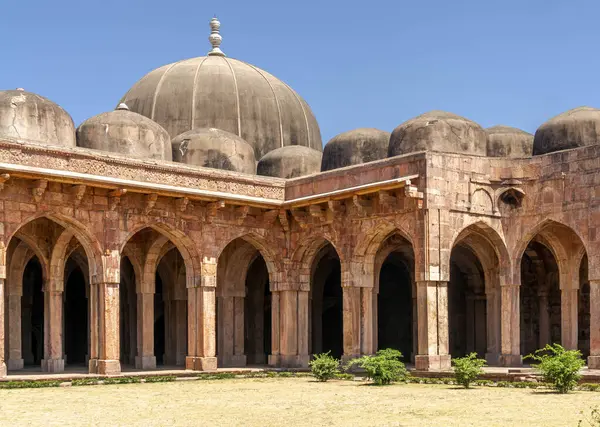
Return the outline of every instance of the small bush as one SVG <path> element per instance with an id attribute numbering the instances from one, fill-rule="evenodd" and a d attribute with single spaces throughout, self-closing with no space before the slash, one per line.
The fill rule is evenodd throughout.
<path id="1" fill-rule="evenodd" d="M 581 352 L 577 350 L 567 350 L 559 344 L 552 344 L 538 350 L 533 354 L 529 355 L 525 357 L 540 363 L 535 367 L 542 374 L 544 382 L 550 383 L 553 388 L 560 393 L 567 393 L 574 389 L 581 377 L 580 370 L 585 364 L 582 358 Z"/>
<path id="2" fill-rule="evenodd" d="M 96 378 L 80 378 L 72 380 L 72 386 L 81 386 L 98 385 L 98 379 Z"/>
<path id="3" fill-rule="evenodd" d="M 319 381 L 324 382 L 335 377 L 338 373 L 339 367 L 339 361 L 330 355 L 330 352 L 315 355 L 314 359 L 309 362 L 309 367 L 310 365 L 312 375 Z"/>
<path id="4" fill-rule="evenodd" d="M 393 349 L 384 349 L 379 351 L 373 356 L 365 356 L 352 360 L 348 366 L 357 365 L 365 370 L 368 378 L 373 380 L 376 385 L 387 385 L 396 382 L 406 380 L 408 376 L 408 372 L 404 364 L 401 360 L 403 356 L 400 351 Z"/>
<path id="5" fill-rule="evenodd" d="M 477 357 L 477 353 L 473 352 L 468 355 L 468 356 L 460 358 L 456 358 L 452 360 L 454 368 L 454 373 L 456 382 L 465 388 L 469 388 L 472 382 L 476 380 L 484 372 L 482 368 L 486 365 L 486 361 Z"/>
<path id="6" fill-rule="evenodd" d="M 141 383 L 141 378 L 137 377 L 107 377 L 102 380 L 104 385 L 121 384 L 128 384 Z"/>
<path id="7" fill-rule="evenodd" d="M 146 377 L 145 380 L 146 383 L 152 383 L 167 382 L 171 382 L 176 380 L 176 377 L 173 375 L 168 375 L 166 376 L 154 376 Z"/>

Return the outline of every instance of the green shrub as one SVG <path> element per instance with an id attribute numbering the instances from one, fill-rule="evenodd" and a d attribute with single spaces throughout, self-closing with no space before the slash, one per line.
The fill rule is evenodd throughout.
<path id="1" fill-rule="evenodd" d="M 105 384 L 107 385 L 112 384 L 126 384 L 141 383 L 141 378 L 137 377 L 107 377 L 102 380 L 104 385 Z"/>
<path id="2" fill-rule="evenodd" d="M 340 361 L 336 359 L 330 355 L 330 351 L 326 353 L 318 354 L 314 356 L 314 359 L 309 362 L 310 369 L 313 376 L 319 381 L 324 382 L 335 377 L 338 373 Z"/>
<path id="3" fill-rule="evenodd" d="M 80 378 L 72 380 L 72 386 L 80 386 L 97 385 L 98 383 L 98 378 Z"/>
<path id="4" fill-rule="evenodd" d="M 468 356 L 460 358 L 456 358 L 451 361 L 454 367 L 454 375 L 456 382 L 466 388 L 470 388 L 471 383 L 477 379 L 484 372 L 482 368 L 486 365 L 486 361 L 477 357 L 477 353 L 473 352 L 468 355 Z"/>
<path id="5" fill-rule="evenodd" d="M 176 377 L 173 375 L 169 375 L 165 376 L 154 376 L 146 377 L 145 380 L 146 384 L 147 383 L 170 382 L 175 381 Z"/>
<path id="6" fill-rule="evenodd" d="M 347 367 L 357 365 L 365 370 L 368 378 L 373 380 L 376 385 L 387 385 L 396 382 L 406 380 L 408 376 L 408 372 L 404 364 L 401 360 L 403 356 L 400 351 L 393 349 L 384 349 L 379 351 L 373 356 L 365 356 L 352 360 Z"/>
<path id="7" fill-rule="evenodd" d="M 550 383 L 552 387 L 560 393 L 567 393 L 574 389 L 581 377 L 580 370 L 585 364 L 580 351 L 576 350 L 567 350 L 559 344 L 552 344 L 538 350 L 533 354 L 529 355 L 525 357 L 540 363 L 535 367 L 542 374 L 544 382 Z"/>

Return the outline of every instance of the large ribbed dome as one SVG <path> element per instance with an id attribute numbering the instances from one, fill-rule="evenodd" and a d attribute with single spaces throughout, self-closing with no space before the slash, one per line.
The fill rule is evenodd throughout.
<path id="1" fill-rule="evenodd" d="M 307 146 L 322 151 L 322 145 L 320 131 L 316 120 L 307 103 L 285 83 L 259 68 L 241 61 L 225 57 L 220 50 L 213 49 L 208 56 L 189 59 L 166 65 L 148 73 L 131 88 L 121 100 L 129 106 L 130 110 L 141 114 L 157 122 L 167 130 L 172 138 L 194 128 L 218 128 L 237 135 L 254 147 L 256 159 L 260 158 L 270 151 L 284 146 L 295 145 Z"/>

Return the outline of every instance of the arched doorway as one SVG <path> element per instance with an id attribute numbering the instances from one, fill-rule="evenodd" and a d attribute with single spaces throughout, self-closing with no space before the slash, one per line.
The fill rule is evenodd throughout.
<path id="1" fill-rule="evenodd" d="M 38 258 L 34 256 L 27 263 L 23 275 L 23 293 L 21 301 L 21 328 L 22 357 L 24 362 L 24 366 L 39 366 L 44 356 L 44 302 L 43 285 L 42 268 Z"/>
<path id="2" fill-rule="evenodd" d="M 154 369 L 158 366 L 184 367 L 188 350 L 188 309 L 187 268 L 184 253 L 189 254 L 185 246 L 177 246 L 165 234 L 152 228 L 145 228 L 138 231 L 129 238 L 123 248 L 122 253 L 126 255 L 121 260 L 121 290 L 120 295 L 122 312 L 120 318 L 120 335 L 125 341 L 121 346 L 121 362 L 125 364 L 135 364 L 136 369 Z"/>
<path id="3" fill-rule="evenodd" d="M 85 367 L 89 359 L 89 340 L 88 305 L 89 285 L 81 268 L 71 256 L 67 262 L 65 276 L 66 280 L 64 294 L 64 334 L 65 362 L 67 366 L 73 366 L 77 365 Z"/>
<path id="4" fill-rule="evenodd" d="M 398 234 L 393 234 L 385 239 L 375 258 L 375 266 L 376 282 L 375 291 L 377 295 L 374 312 L 376 319 L 375 349 L 381 349 L 392 348 L 400 351 L 403 355 L 406 362 L 413 361 L 416 351 L 416 316 L 414 312 L 416 303 L 414 288 L 414 256 L 412 246 L 408 240 Z"/>
<path id="5" fill-rule="evenodd" d="M 561 343 L 561 293 L 559 285 L 559 273 L 557 261 L 548 247 L 539 241 L 531 241 L 523 254 L 521 262 L 520 316 L 521 355 L 527 355 L 532 353 L 548 344 Z"/>
<path id="6" fill-rule="evenodd" d="M 219 257 L 217 268 L 217 354 L 219 367 L 238 367 L 250 365 L 263 365 L 267 363 L 271 353 L 272 299 L 267 262 L 254 244 L 242 238 L 238 238 L 228 244 Z"/>
<path id="7" fill-rule="evenodd" d="M 309 353 L 316 354 L 328 352 L 334 357 L 339 358 L 343 355 L 343 294 L 341 284 L 341 266 L 339 257 L 335 249 L 330 243 L 326 243 L 317 252 L 311 270 L 311 285 L 310 289 L 311 305 L 311 346 Z"/>
<path id="8" fill-rule="evenodd" d="M 482 265 L 476 255 L 466 246 L 459 244 L 452 249 L 450 261 L 450 280 L 448 288 L 449 336 L 450 357 L 462 357 L 473 352 L 477 353 L 479 357 L 485 357 L 487 346 L 487 333 L 486 328 L 487 310 L 484 273 Z"/>

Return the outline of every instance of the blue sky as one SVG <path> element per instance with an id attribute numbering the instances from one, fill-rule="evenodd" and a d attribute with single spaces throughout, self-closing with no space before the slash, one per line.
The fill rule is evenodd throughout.
<path id="1" fill-rule="evenodd" d="M 21 87 L 52 99 L 71 113 L 76 124 L 98 113 L 112 109 L 128 88 L 148 71 L 176 60 L 205 55 L 208 50 L 209 19 L 216 13 L 222 23 L 223 51 L 229 56 L 252 63 L 285 81 L 308 101 L 320 124 L 324 143 L 338 133 L 360 127 L 374 127 L 390 131 L 409 118 L 436 108 L 468 117 L 486 127 L 501 123 L 532 131 L 549 118 L 568 109 L 583 105 L 600 107 L 600 24 L 600 2 L 592 0 L 416 1 L 237 1 L 122 0 L 82 1 L 3 0 L 1 8 L 3 32 L 0 61 L 0 90 Z"/>

